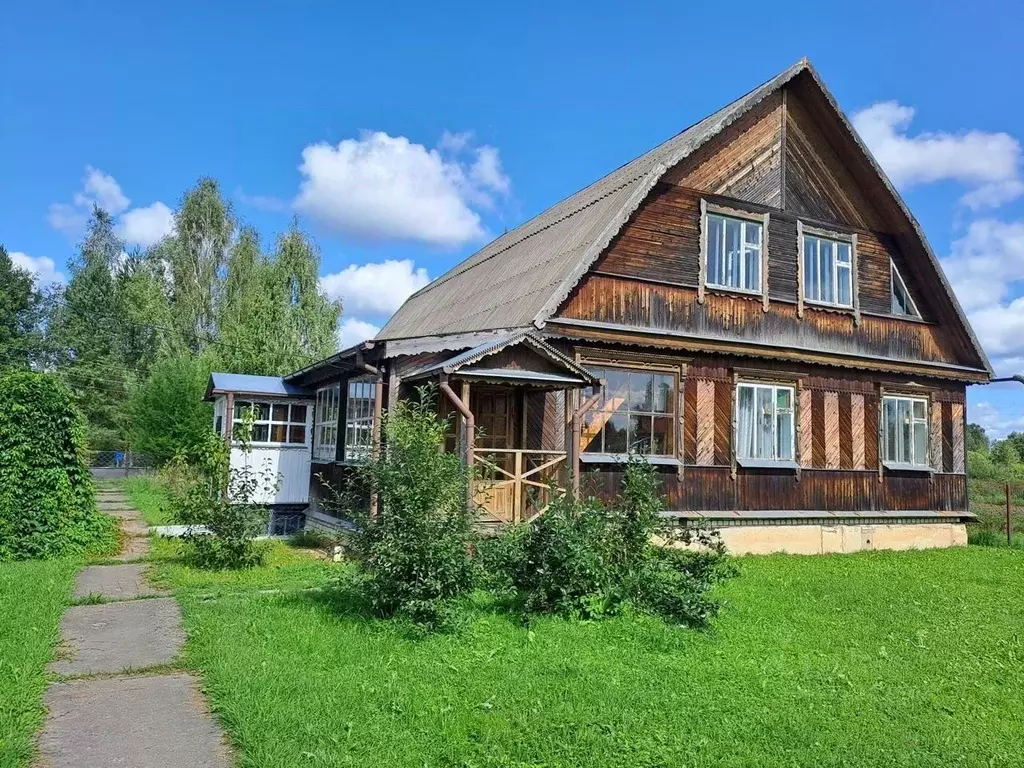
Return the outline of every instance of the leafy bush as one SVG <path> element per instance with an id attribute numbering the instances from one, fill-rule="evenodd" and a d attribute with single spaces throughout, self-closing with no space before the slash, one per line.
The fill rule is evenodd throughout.
<path id="1" fill-rule="evenodd" d="M 457 600 L 474 587 L 474 565 L 470 555 L 474 533 L 475 510 L 467 504 L 468 471 L 456 454 L 443 452 L 447 421 L 438 416 L 436 388 L 422 387 L 416 400 L 400 401 L 384 419 L 385 448 L 380 455 L 355 468 L 347 488 L 341 493 L 330 494 L 327 503 L 338 515 L 355 521 L 357 530 L 351 537 L 351 552 L 359 566 L 362 590 L 374 612 L 383 617 L 401 615 L 424 627 L 434 629 L 448 626 L 458 617 Z M 365 503 L 365 488 L 376 491 L 379 506 L 377 514 L 371 514 Z"/>
<path id="2" fill-rule="evenodd" d="M 73 404 L 70 392 L 52 376 L 22 371 L 0 377 L 0 560 L 60 557 L 92 550 L 113 548 L 116 542 L 116 526 L 112 519 L 97 512 L 92 481 L 85 464 L 85 430 L 82 417 Z"/>
<path id="3" fill-rule="evenodd" d="M 704 625 L 718 612 L 720 605 L 710 594 L 714 585 L 734 572 L 717 533 L 681 526 L 665 519 L 655 471 L 646 461 L 632 456 L 627 465 L 623 492 L 612 506 L 595 499 L 579 502 L 564 498 L 556 500 L 545 513 L 522 530 L 512 529 L 508 544 L 491 544 L 484 561 L 492 572 L 491 581 L 501 581 L 492 571 L 504 567 L 526 613 L 552 613 L 591 619 L 632 609 L 654 613 L 670 620 L 693 625 Z"/>
<path id="4" fill-rule="evenodd" d="M 175 520 L 190 527 L 184 537 L 190 549 L 191 558 L 198 567 L 210 569 L 245 568 L 262 564 L 267 550 L 255 538 L 266 532 L 269 512 L 254 499 L 275 493 L 280 478 L 268 468 L 253 468 L 247 458 L 252 455 L 248 437 L 251 432 L 252 416 L 249 412 L 234 435 L 246 458 L 240 467 L 230 467 L 231 448 L 222 437 L 209 429 L 189 451 L 190 457 L 176 456 L 162 475 L 167 487 Z"/>

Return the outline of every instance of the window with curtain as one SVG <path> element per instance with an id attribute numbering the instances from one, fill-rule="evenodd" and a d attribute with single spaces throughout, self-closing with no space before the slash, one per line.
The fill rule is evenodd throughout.
<path id="1" fill-rule="evenodd" d="M 642 455 L 671 457 L 675 455 L 675 428 L 676 415 L 675 378 L 674 374 L 619 368 L 603 368 L 587 365 L 588 369 L 606 382 L 601 399 L 585 417 L 581 438 L 582 450 L 587 453 L 600 454 L 618 454 L 637 453 Z M 584 400 L 592 395 L 592 389 L 584 392 Z"/>
<path id="2" fill-rule="evenodd" d="M 794 461 L 794 406 L 795 392 L 793 386 L 755 383 L 739 383 L 736 388 L 737 458 L 770 461 Z"/>
<path id="3" fill-rule="evenodd" d="M 335 460 L 336 456 L 338 436 L 338 424 L 340 397 L 340 385 L 318 389 L 314 414 L 315 419 L 313 451 L 313 460 L 329 462 Z"/>
<path id="4" fill-rule="evenodd" d="M 807 301 L 851 308 L 853 304 L 852 268 L 853 249 L 852 243 L 828 238 L 816 235 L 803 235 L 803 270 L 804 296 Z"/>
<path id="5" fill-rule="evenodd" d="M 362 376 L 348 380 L 345 421 L 344 461 L 362 461 L 370 458 L 372 450 L 372 437 L 373 429 L 376 379 L 371 376 Z"/>
<path id="6" fill-rule="evenodd" d="M 242 427 L 243 412 L 250 408 L 256 409 L 251 438 L 253 443 L 288 444 L 304 444 L 306 440 L 306 430 L 307 408 L 305 404 L 236 401 L 234 405 L 233 424 L 233 434 L 237 434 Z"/>
<path id="7" fill-rule="evenodd" d="M 710 213 L 706 217 L 706 274 L 705 285 L 715 287 L 761 293 L 761 271 L 762 223 Z"/>
<path id="8" fill-rule="evenodd" d="M 927 417 L 928 401 L 924 398 L 893 396 L 884 396 L 882 400 L 883 454 L 884 461 L 890 464 L 899 464 L 917 467 L 929 467 L 928 444 L 928 422 Z"/>

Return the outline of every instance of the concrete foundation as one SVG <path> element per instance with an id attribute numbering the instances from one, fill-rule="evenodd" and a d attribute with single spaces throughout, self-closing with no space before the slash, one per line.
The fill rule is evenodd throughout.
<path id="1" fill-rule="evenodd" d="M 868 550 L 903 550 L 965 546 L 967 542 L 966 524 L 958 522 L 936 522 L 903 524 L 868 524 L 838 523 L 834 525 L 811 524 L 726 526 L 717 529 L 729 552 L 735 554 L 765 554 L 779 552 L 799 554 L 847 553 Z"/>

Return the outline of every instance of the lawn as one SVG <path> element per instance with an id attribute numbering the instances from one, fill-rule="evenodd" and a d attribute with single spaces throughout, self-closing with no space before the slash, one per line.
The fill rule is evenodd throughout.
<path id="1" fill-rule="evenodd" d="M 59 638 L 58 626 L 61 615 L 69 604 L 72 584 L 79 562 L 68 560 L 55 560 L 0 564 L 0 768 L 11 768 L 28 765 L 34 753 L 35 733 L 42 724 L 44 715 L 41 698 L 46 685 L 45 667 Z"/>
<path id="2" fill-rule="evenodd" d="M 741 576 L 722 589 L 730 605 L 711 632 L 669 627 L 651 618 L 624 618 L 598 623 L 541 620 L 528 630 L 483 602 L 470 626 L 458 634 L 416 640 L 392 625 L 355 617 L 343 594 L 330 586 L 340 567 L 308 560 L 278 544 L 270 567 L 244 575 L 201 575 L 173 562 L 173 552 L 165 549 L 157 573 L 180 591 L 189 635 L 186 662 L 204 675 L 206 690 L 247 766 L 588 766 L 924 766 L 1024 765 L 1024 552 L 986 548 L 808 557 L 776 556 L 743 559 Z M 296 590 L 317 583 L 327 589 Z"/>
<path id="3" fill-rule="evenodd" d="M 122 482 L 122 487 L 130 502 L 142 515 L 147 525 L 152 526 L 167 525 L 172 523 L 169 507 L 169 499 L 163 487 L 158 478 L 145 476 L 135 476 L 126 478 Z"/>

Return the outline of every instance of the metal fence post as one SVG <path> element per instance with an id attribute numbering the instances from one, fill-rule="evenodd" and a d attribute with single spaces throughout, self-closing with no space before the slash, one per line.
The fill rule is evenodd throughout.
<path id="1" fill-rule="evenodd" d="M 1012 532 L 1011 509 L 1011 493 L 1010 484 L 1008 481 L 1005 485 L 1005 519 L 1007 542 L 1007 546 L 1012 548 Z"/>

